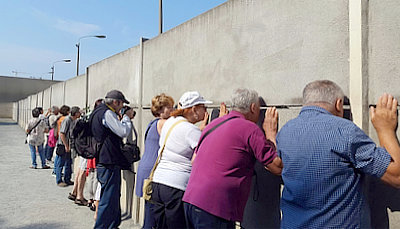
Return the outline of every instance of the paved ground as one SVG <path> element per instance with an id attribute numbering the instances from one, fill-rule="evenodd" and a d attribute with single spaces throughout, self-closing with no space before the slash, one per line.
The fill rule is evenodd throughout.
<path id="1" fill-rule="evenodd" d="M 4 119 L 0 119 L 0 189 L 0 228 L 22 229 L 49 228 L 55 229 L 60 228 L 93 228 L 94 223 L 93 216 L 94 212 L 87 207 L 83 206 L 79 206 L 67 199 L 67 194 L 72 191 L 72 186 L 61 188 L 55 185 L 55 177 L 51 175 L 51 169 L 44 170 L 40 169 L 30 169 L 31 160 L 28 146 L 24 144 L 25 135 L 22 129 L 15 123 L 10 120 Z M 139 226 L 133 224 L 133 220 L 127 220 L 122 222 L 120 228 L 139 228 Z M 40 168 L 40 158 L 38 157 L 37 162 Z"/>

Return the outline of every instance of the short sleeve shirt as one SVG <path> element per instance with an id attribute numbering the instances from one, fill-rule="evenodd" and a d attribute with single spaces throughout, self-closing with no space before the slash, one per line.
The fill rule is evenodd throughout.
<path id="1" fill-rule="evenodd" d="M 350 121 L 333 115 L 323 108 L 312 106 L 307 106 L 302 109 L 298 117 L 288 122 L 279 132 L 277 138 L 278 152 L 281 156 L 284 167 L 282 174 L 284 185 L 281 203 L 282 217 L 281 228 L 370 228 L 367 204 L 362 192 L 363 174 L 367 174 L 379 178 L 384 174 L 392 158 L 385 149 L 378 147 L 363 131 Z"/>
<path id="2" fill-rule="evenodd" d="M 72 126 L 73 121 L 71 117 L 69 116 L 67 116 L 62 122 L 60 127 L 60 131 L 58 132 L 65 134 L 67 142 L 68 140 L 69 142 L 69 136 L 70 130 Z M 63 143 L 61 139 L 61 137 L 59 137 L 57 143 L 63 145 Z"/>
<path id="3" fill-rule="evenodd" d="M 40 120 L 40 122 L 31 132 L 28 136 L 28 143 L 32 145 L 37 146 L 42 145 L 44 142 L 44 131 L 46 130 L 47 126 L 44 120 L 41 120 L 38 118 L 34 118 L 30 120 L 27 125 L 26 128 L 28 130 L 32 129 L 39 121 Z"/>
<path id="4" fill-rule="evenodd" d="M 181 120 L 185 122 L 180 123 L 174 127 L 168 138 L 159 164 L 154 174 L 153 181 L 159 183 L 184 191 L 186 188 L 192 168 L 191 161 L 194 149 L 197 146 L 201 133 L 200 129 L 196 126 L 188 122 L 185 118 L 180 116 L 176 117 L 170 117 L 164 124 L 160 135 L 159 144 L 161 149 L 168 131 L 173 124 Z"/>

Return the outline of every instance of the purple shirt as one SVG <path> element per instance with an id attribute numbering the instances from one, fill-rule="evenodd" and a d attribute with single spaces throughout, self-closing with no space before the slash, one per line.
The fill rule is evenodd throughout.
<path id="1" fill-rule="evenodd" d="M 228 121 L 217 128 L 204 139 L 199 148 L 193 164 L 189 182 L 182 201 L 192 204 L 209 213 L 230 221 L 242 221 L 244 209 L 246 204 L 251 186 L 251 178 L 253 174 L 254 166 L 256 159 L 265 165 L 269 165 L 277 155 L 275 147 L 273 143 L 267 140 L 260 128 L 254 123 L 245 119 L 241 113 L 233 111 L 229 114 L 215 120 L 208 125 L 202 133 L 202 135 L 221 122 L 233 116 L 240 117 Z"/>

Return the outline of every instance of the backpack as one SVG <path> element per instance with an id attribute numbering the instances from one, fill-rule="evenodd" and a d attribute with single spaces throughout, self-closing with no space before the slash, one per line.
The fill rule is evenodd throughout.
<path id="1" fill-rule="evenodd" d="M 75 149 L 78 155 L 84 158 L 88 159 L 92 159 L 98 156 L 98 153 L 100 149 L 102 144 L 96 141 L 93 136 L 91 130 L 90 124 L 88 119 L 80 119 L 75 121 L 70 132 L 71 148 Z"/>
<path id="2" fill-rule="evenodd" d="M 48 143 L 49 147 L 55 147 L 56 145 L 57 139 L 55 135 L 54 134 L 54 129 L 51 129 L 49 132 Z"/>

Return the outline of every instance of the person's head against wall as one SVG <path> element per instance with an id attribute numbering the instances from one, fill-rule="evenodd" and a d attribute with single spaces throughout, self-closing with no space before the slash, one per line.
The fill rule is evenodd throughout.
<path id="1" fill-rule="evenodd" d="M 162 94 L 156 96 L 152 98 L 151 104 L 151 111 L 153 115 L 153 116 L 163 118 L 161 119 L 166 119 L 170 117 L 171 112 L 174 110 L 173 105 L 174 107 L 174 102 L 173 98 L 162 93 Z"/>
<path id="2" fill-rule="evenodd" d="M 111 107 L 117 112 L 119 112 L 122 107 L 123 107 L 124 103 L 129 104 L 129 101 L 127 100 L 126 99 L 122 92 L 117 90 L 112 90 L 108 92 L 105 97 L 105 104 Z"/>
<path id="3" fill-rule="evenodd" d="M 175 111 L 171 112 L 171 116 L 177 117 L 178 116 L 182 116 L 186 118 L 190 123 L 196 123 L 204 119 L 206 114 L 207 110 L 206 104 L 210 104 L 213 102 L 211 101 L 205 100 L 200 94 L 199 92 L 195 91 L 189 91 L 184 93 L 181 97 L 179 101 L 178 107 Z"/>
<path id="4" fill-rule="evenodd" d="M 51 112 L 56 115 L 58 115 L 59 111 L 59 110 L 58 106 L 52 106 L 51 108 Z"/>
<path id="5" fill-rule="evenodd" d="M 342 89 L 335 83 L 329 80 L 318 80 L 308 83 L 303 91 L 303 106 L 318 106 L 323 108 L 327 110 L 336 116 L 343 117 L 343 108 L 344 94 Z"/>
<path id="6" fill-rule="evenodd" d="M 257 122 L 259 117 L 260 111 L 260 105 L 258 93 L 256 91 L 244 88 L 239 88 L 234 91 L 231 97 L 232 109 L 233 110 L 239 112 L 244 115 L 246 119 L 255 123 Z"/>
<path id="7" fill-rule="evenodd" d="M 68 115 L 70 111 L 70 107 L 66 105 L 65 105 L 61 106 L 61 107 L 59 111 L 60 112 L 62 116 L 67 116 Z"/>
<path id="8" fill-rule="evenodd" d="M 70 114 L 73 119 L 77 119 L 79 118 L 81 114 L 80 109 L 78 106 L 73 106 L 71 109 Z"/>
<path id="9" fill-rule="evenodd" d="M 41 113 L 40 112 L 40 111 L 37 107 L 32 110 L 32 115 L 34 118 L 38 118 Z"/>

